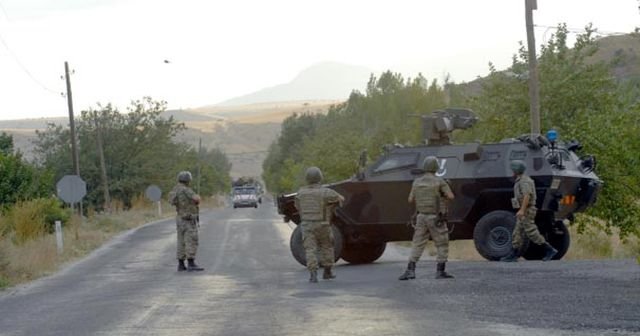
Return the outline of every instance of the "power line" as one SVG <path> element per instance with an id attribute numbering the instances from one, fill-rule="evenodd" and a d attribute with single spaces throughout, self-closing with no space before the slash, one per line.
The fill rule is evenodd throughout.
<path id="1" fill-rule="evenodd" d="M 0 34 L 0 43 L 4 46 L 8 53 L 25 73 L 28 77 L 45 90 L 56 95 L 60 95 L 60 92 L 51 89 L 45 85 L 35 77 L 23 63 L 19 59 L 16 55 L 11 49 L 8 45 L 4 38 Z"/>
<path id="2" fill-rule="evenodd" d="M 630 34 L 632 32 L 627 32 L 603 31 L 598 29 L 594 29 L 593 33 L 599 35 L 605 36 L 624 35 Z M 583 33 L 585 32 L 585 28 L 574 28 L 566 27 L 566 31 L 573 33 Z M 559 29 L 559 27 L 557 26 L 541 25 L 535 24 L 534 27 L 541 28 L 546 28 L 547 30 L 552 29 Z"/>
<path id="3" fill-rule="evenodd" d="M 9 17 L 7 12 L 1 2 L 0 5 L 0 9 L 9 23 L 10 22 L 12 21 Z"/>

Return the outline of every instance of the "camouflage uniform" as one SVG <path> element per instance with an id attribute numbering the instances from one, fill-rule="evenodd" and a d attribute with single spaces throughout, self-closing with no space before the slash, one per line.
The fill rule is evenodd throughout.
<path id="1" fill-rule="evenodd" d="M 331 215 L 335 206 L 342 202 L 344 198 L 334 190 L 324 187 L 319 184 L 311 184 L 300 189 L 295 200 L 295 204 L 300 214 L 303 239 L 303 245 L 305 249 L 306 257 L 307 267 L 312 273 L 319 268 L 316 252 L 318 252 L 320 259 L 320 266 L 325 268 L 332 268 L 334 261 L 334 239 L 330 223 Z"/>
<path id="2" fill-rule="evenodd" d="M 438 213 L 442 213 L 441 200 L 446 193 L 452 193 L 449 185 L 442 179 L 429 172 L 423 176 L 414 180 L 410 194 L 408 199 L 415 199 L 418 214 L 412 244 L 412 250 L 410 258 L 410 262 L 416 263 L 420 258 L 427 244 L 429 234 L 433 240 L 437 250 L 437 263 L 447 263 L 448 255 L 449 239 L 448 228 L 445 221 L 438 220 Z"/>
<path id="3" fill-rule="evenodd" d="M 177 260 L 191 259 L 195 258 L 198 246 L 198 225 L 197 220 L 199 212 L 198 204 L 193 200 L 197 195 L 193 190 L 183 183 L 178 183 L 171 192 L 169 198 L 170 203 L 176 207 L 177 214 L 176 218 L 177 234 Z"/>
<path id="4" fill-rule="evenodd" d="M 548 243 L 540 233 L 535 223 L 535 219 L 537 211 L 536 207 L 536 191 L 534 181 L 528 176 L 523 173 L 526 171 L 526 163 L 521 160 L 512 160 L 510 166 L 516 180 L 514 186 L 514 197 L 512 201 L 514 209 L 518 209 L 516 216 L 516 222 L 512 237 L 512 247 L 511 251 L 508 255 L 501 258 L 500 261 L 511 262 L 516 262 L 522 253 L 523 237 L 525 235 L 534 243 L 543 247 L 544 251 L 543 261 L 550 261 L 558 252 L 555 248 Z M 528 198 L 527 202 L 525 205 L 525 198 Z"/>
<path id="5" fill-rule="evenodd" d="M 521 248 L 523 241 L 523 236 L 526 235 L 534 244 L 541 245 L 546 242 L 544 238 L 539 232 L 535 222 L 535 218 L 537 211 L 535 207 L 536 203 L 536 194 L 534 181 L 528 176 L 523 174 L 517 177 L 514 187 L 514 192 L 517 208 L 521 208 L 525 195 L 529 195 L 529 202 L 527 206 L 526 212 L 524 217 L 517 217 L 512 239 L 512 244 L 514 249 L 518 250 Z"/>

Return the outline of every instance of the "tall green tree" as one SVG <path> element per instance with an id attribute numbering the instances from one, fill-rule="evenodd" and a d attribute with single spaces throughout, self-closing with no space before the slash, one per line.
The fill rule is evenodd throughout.
<path id="1" fill-rule="evenodd" d="M 293 190 L 303 183 L 303 174 L 306 167 L 317 166 L 323 171 L 326 181 L 334 181 L 347 178 L 355 173 L 358 159 L 362 150 L 366 150 L 372 159 L 383 153 L 383 146 L 390 143 L 417 144 L 422 142 L 422 130 L 419 116 L 447 106 L 447 92 L 435 81 L 429 81 L 421 75 L 412 79 L 404 79 L 400 74 L 387 71 L 378 77 L 371 75 L 364 94 L 356 91 L 352 92 L 347 102 L 331 107 L 326 115 L 294 115 L 284 121 L 280 137 L 270 147 L 268 155 L 263 164 L 263 177 L 269 190 L 276 192 L 285 192 Z"/>
<path id="2" fill-rule="evenodd" d="M 560 24 L 557 31 L 541 49 L 539 60 L 539 69 L 542 129 L 556 128 L 565 140 L 578 139 L 583 143 L 585 151 L 596 155 L 598 163 L 597 173 L 605 183 L 597 204 L 588 212 L 606 221 L 607 225 L 619 227 L 623 234 L 639 233 L 640 209 L 638 199 L 640 180 L 639 170 L 630 168 L 637 164 L 640 142 L 638 135 L 640 112 L 638 105 L 639 92 L 636 86 L 618 81 L 610 74 L 611 64 L 593 61 L 592 56 L 599 50 L 594 28 L 588 25 L 583 33 L 578 35 L 572 49 L 568 44 L 568 31 L 565 24 Z M 471 98 L 468 103 L 479 115 L 481 120 L 473 130 L 460 135 L 459 139 L 470 140 L 495 141 L 529 132 L 528 61 L 528 51 L 522 46 L 513 58 L 513 65 L 506 71 L 499 71 L 490 66 L 490 74 L 483 82 L 481 94 Z"/>
<path id="3" fill-rule="evenodd" d="M 0 206 L 7 207 L 19 201 L 40 197 L 44 197 L 50 195 L 53 189 L 52 180 L 53 175 L 44 169 L 40 169 L 25 161 L 20 153 L 13 153 L 13 138 L 5 133 L 0 134 Z"/>
<path id="4" fill-rule="evenodd" d="M 222 191 L 227 184 L 230 167 L 225 155 L 218 150 L 206 151 L 201 159 L 196 150 L 185 144 L 174 142 L 174 137 L 185 128 L 184 124 L 178 122 L 172 117 L 165 118 L 161 115 L 166 109 L 166 103 L 152 100 L 149 96 L 141 100 L 133 101 L 124 114 L 110 104 L 104 106 L 99 104 L 97 109 L 90 109 L 82 112 L 76 123 L 80 152 L 80 174 L 87 183 L 88 191 L 85 201 L 99 209 L 104 203 L 104 198 L 98 142 L 98 135 L 102 138 L 104 158 L 110 194 L 112 199 L 120 200 L 128 207 L 134 197 L 142 193 L 149 184 L 158 184 L 166 191 L 174 184 L 177 172 L 188 169 L 195 173 L 199 160 L 203 160 L 202 181 L 205 185 L 204 196 Z M 72 172 L 70 160 L 69 130 L 60 125 L 50 124 L 46 130 L 37 133 L 38 138 L 35 142 L 36 159 L 39 164 L 52 170 L 57 179 Z"/>

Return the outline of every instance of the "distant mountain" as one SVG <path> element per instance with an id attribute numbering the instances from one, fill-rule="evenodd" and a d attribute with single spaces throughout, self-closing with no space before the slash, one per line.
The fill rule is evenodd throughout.
<path id="1" fill-rule="evenodd" d="M 622 82 L 629 81 L 640 85 L 640 34 L 632 33 L 631 34 L 608 36 L 603 37 L 597 40 L 598 49 L 595 54 L 587 58 L 586 62 L 591 63 L 604 62 L 608 64 L 611 76 Z M 472 96 L 479 95 L 482 91 L 482 86 L 486 81 L 488 77 L 479 77 L 469 82 L 458 84 L 466 96 Z M 506 74 L 513 74 L 510 69 L 501 70 Z"/>
<path id="2" fill-rule="evenodd" d="M 592 57 L 592 61 L 602 61 L 609 62 L 611 66 L 612 75 L 621 80 L 636 80 L 640 79 L 640 34 L 630 34 L 604 37 L 598 40 L 598 44 L 599 50 Z"/>
<path id="3" fill-rule="evenodd" d="M 296 77 L 288 83 L 260 90 L 259 91 L 225 101 L 218 104 L 223 106 L 234 105 L 240 105 L 269 102 L 277 102 L 309 100 L 346 100 L 354 89 L 363 91 L 369 78 L 373 71 L 365 67 L 344 64 L 333 62 L 322 62 L 314 65 L 304 70 Z"/>
<path id="4" fill-rule="evenodd" d="M 224 120 L 221 118 L 207 115 L 200 113 L 195 112 L 191 110 L 169 110 L 162 112 L 161 116 L 165 118 L 173 117 L 176 120 L 182 122 L 194 122 L 215 121 L 219 121 Z"/>

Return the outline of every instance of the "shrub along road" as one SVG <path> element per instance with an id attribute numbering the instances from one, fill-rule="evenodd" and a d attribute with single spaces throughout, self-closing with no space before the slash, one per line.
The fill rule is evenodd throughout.
<path id="1" fill-rule="evenodd" d="M 419 264 L 417 281 L 398 281 L 397 277 L 404 269 L 408 249 L 391 247 L 376 264 L 352 266 L 342 263 L 336 268 L 337 280 L 308 284 L 306 271 L 289 254 L 287 234 L 292 230 L 280 220 L 271 204 L 263 204 L 257 209 L 219 209 L 204 213 L 201 229 L 199 263 L 207 269 L 197 273 L 176 273 L 174 222 L 167 220 L 148 225 L 117 238 L 82 261 L 53 276 L 0 293 L 0 335 L 365 335 L 613 335 L 640 334 L 640 268 L 634 261 L 522 262 L 516 263 L 450 262 L 448 268 L 457 279 L 436 281 L 433 277 L 436 265 L 430 259 Z"/>

